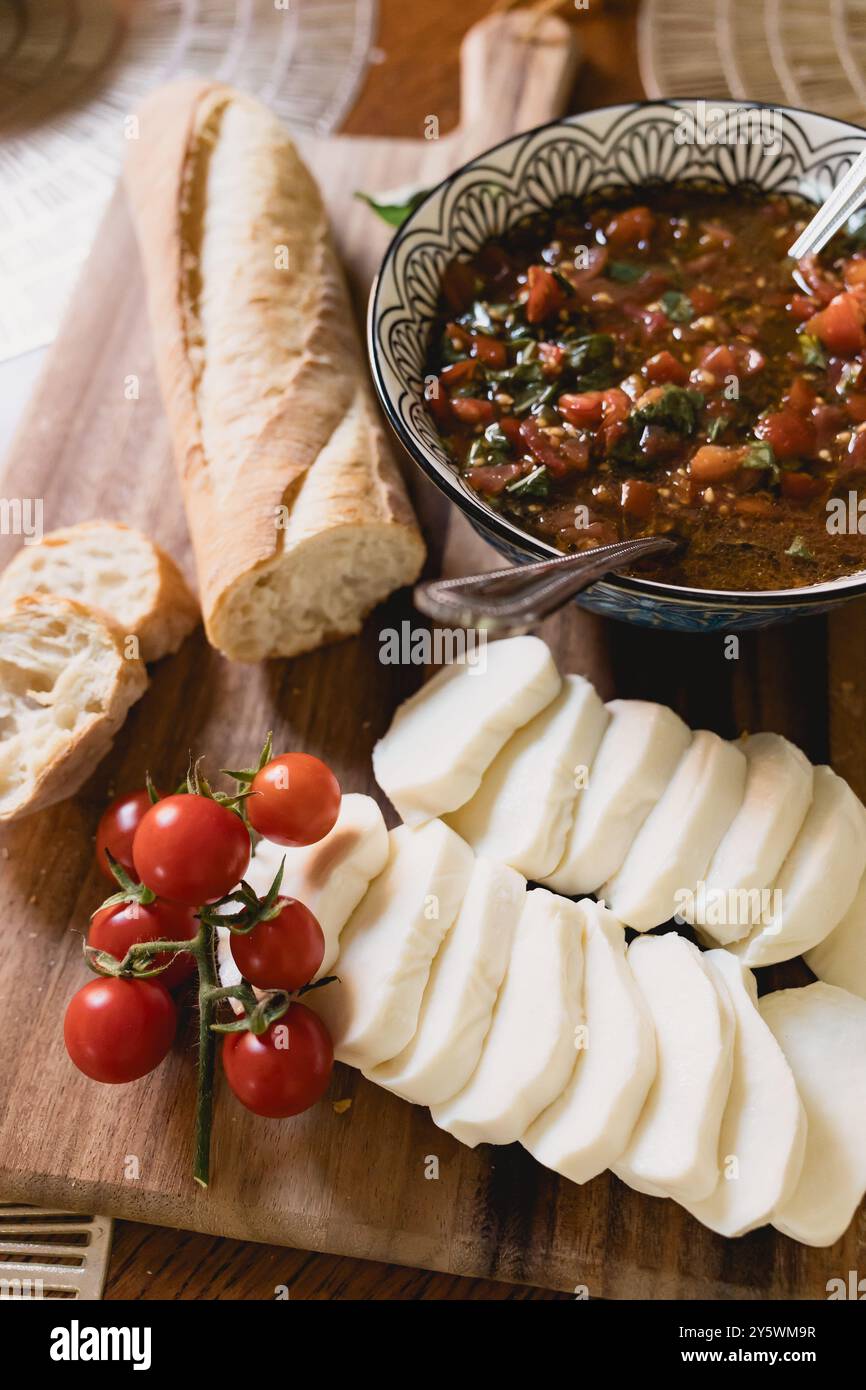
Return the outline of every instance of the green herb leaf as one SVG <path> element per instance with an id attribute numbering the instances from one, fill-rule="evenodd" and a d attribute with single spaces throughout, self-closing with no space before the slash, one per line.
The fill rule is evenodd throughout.
<path id="1" fill-rule="evenodd" d="M 389 225 L 397 228 L 401 226 L 426 197 L 429 190 L 425 188 L 420 188 L 409 193 L 395 201 L 385 201 L 359 190 L 355 192 L 355 197 L 369 205 L 377 215 Z"/>
<path id="2" fill-rule="evenodd" d="M 713 419 L 707 432 L 707 438 L 709 443 L 715 443 L 724 432 L 730 422 L 730 417 L 720 414 Z"/>
<path id="3" fill-rule="evenodd" d="M 798 535 L 794 539 L 791 544 L 785 552 L 785 554 L 799 559 L 810 560 L 814 560 L 814 556 L 808 547 L 803 537 Z"/>
<path id="4" fill-rule="evenodd" d="M 549 492 L 549 476 L 545 465 L 539 465 L 528 474 L 508 485 L 505 490 L 511 495 L 519 497 L 528 496 L 547 496 Z"/>
<path id="5" fill-rule="evenodd" d="M 767 442 L 754 440 L 749 442 L 746 453 L 743 458 L 742 467 L 757 470 L 768 470 L 772 473 L 774 481 L 778 481 L 781 471 L 776 459 L 772 446 Z"/>
<path id="6" fill-rule="evenodd" d="M 582 389 L 596 389 L 610 384 L 612 378 L 615 347 L 614 339 L 609 335 L 595 333 L 581 336 L 563 335 L 562 345 L 566 362 L 579 378 L 579 384 Z"/>
<path id="7" fill-rule="evenodd" d="M 806 333 L 800 333 L 797 338 L 805 365 L 824 369 L 827 365 L 827 356 L 823 346 L 819 339 L 813 335 Z"/>
<path id="8" fill-rule="evenodd" d="M 485 430 L 483 435 L 474 440 L 467 459 L 468 464 L 473 466 L 489 463 L 501 463 L 506 455 L 510 453 L 511 446 L 498 421 L 494 421 Z"/>
<path id="9" fill-rule="evenodd" d="M 695 309 L 689 297 L 684 293 L 674 290 L 668 290 L 660 298 L 660 305 L 670 320 L 679 323 L 687 322 L 695 317 Z"/>
<path id="10" fill-rule="evenodd" d="M 621 283 L 632 283 L 640 278 L 643 273 L 643 267 L 626 261 L 610 261 L 607 266 L 607 273 L 610 278 Z"/>
<path id="11" fill-rule="evenodd" d="M 680 434 L 689 435 L 695 431 L 699 417 L 704 405 L 704 398 L 700 392 L 668 384 L 661 396 L 649 402 L 644 406 L 634 411 L 632 417 L 635 422 L 642 425 L 659 425 Z"/>

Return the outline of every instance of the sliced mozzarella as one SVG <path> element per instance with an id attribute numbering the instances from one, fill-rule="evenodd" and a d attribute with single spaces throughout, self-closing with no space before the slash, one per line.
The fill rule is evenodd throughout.
<path id="1" fill-rule="evenodd" d="M 533 636 L 519 636 L 484 645 L 478 663 L 454 665 L 442 670 L 397 710 L 389 730 L 373 749 L 373 764 L 376 780 L 407 824 L 415 824 L 457 809 L 475 794 L 486 769 L 511 735 L 552 701 L 558 693 L 562 682 L 546 643 Z"/>
<path id="2" fill-rule="evenodd" d="M 338 980 L 304 997 L 326 1022 L 334 1042 L 336 1058 L 362 1068 L 370 1068 L 400 1052 L 414 1036 L 431 963 L 460 906 L 472 872 L 473 858 L 470 848 L 442 821 L 433 821 L 416 829 L 402 826 L 390 832 L 388 865 L 370 887 L 344 929 L 335 970 Z"/>
<path id="3" fill-rule="evenodd" d="M 391 1060 L 365 1072 L 370 1079 L 410 1101 L 428 1106 L 443 1102 L 463 1088 L 476 1067 L 490 1024 L 497 996 L 508 964 L 515 927 L 525 898 L 526 881 L 515 870 L 489 859 L 478 857 L 461 907 L 433 962 L 415 1035 L 405 1048 Z"/>
<path id="4" fill-rule="evenodd" d="M 757 1007 L 757 991 L 753 973 L 728 951 L 717 949 L 704 954 L 703 961 L 722 980 L 732 1004 L 736 1022 L 731 1086 L 720 1132 L 719 1157 L 720 1175 L 714 1192 L 700 1203 L 683 1203 L 696 1218 L 719 1234 L 732 1238 L 769 1222 L 776 1207 L 786 1202 L 795 1189 L 802 1169 L 806 1142 L 806 1116 L 790 1066 Z"/>
<path id="5" fill-rule="evenodd" d="M 775 883 L 771 910 L 750 936 L 730 947 L 751 967 L 764 966 L 795 957 L 822 941 L 841 920 L 853 902 L 866 865 L 866 811 L 847 783 L 825 765 L 814 768 L 813 799 L 801 829 Z"/>
<path id="6" fill-rule="evenodd" d="M 574 818 L 559 865 L 545 879 L 546 885 L 569 896 L 593 893 L 620 868 L 640 827 L 665 790 L 692 736 L 684 722 L 668 707 L 643 701 L 615 700 L 606 705 L 611 718 L 591 768 L 588 783 L 577 799 Z"/>
<path id="7" fill-rule="evenodd" d="M 803 753 L 783 737 L 769 732 L 748 736 L 739 744 L 748 762 L 744 801 L 717 849 L 706 872 L 703 892 L 698 895 L 697 912 L 682 914 L 686 920 L 701 927 L 701 938 L 723 945 L 745 937 L 769 910 L 769 892 L 802 826 L 812 798 L 813 768 Z"/>
<path id="8" fill-rule="evenodd" d="M 608 719 L 605 707 L 591 684 L 580 676 L 566 675 L 559 696 L 511 737 L 485 772 L 479 788 L 471 800 L 445 819 L 478 853 L 492 856 L 536 881 L 552 871 L 561 858 L 581 778 L 592 763 Z"/>
<path id="9" fill-rule="evenodd" d="M 597 904 L 581 902 L 586 921 L 584 956 L 584 1002 L 585 1026 L 581 1033 L 582 1048 L 571 1079 L 557 1099 L 537 1117 L 521 1141 L 538 1161 L 573 1181 L 583 1184 L 612 1165 L 625 1149 L 641 1111 L 656 1072 L 656 1045 L 653 1021 L 627 961 L 624 928 L 611 914 Z"/>
<path id="10" fill-rule="evenodd" d="M 281 897 L 295 898 L 307 906 L 319 922 L 325 938 L 324 957 L 316 978 L 329 974 L 338 954 L 340 933 L 371 882 L 383 869 L 388 857 L 388 835 L 380 808 L 372 798 L 361 794 L 346 793 L 342 797 L 338 818 L 330 833 L 314 845 L 289 849 L 262 838 L 257 845 L 246 874 L 246 880 L 259 895 L 264 895 L 270 887 L 283 859 L 285 863 L 280 889 Z M 218 959 L 221 982 L 226 986 L 240 983 L 241 975 L 231 954 L 228 929 L 218 928 Z"/>
<path id="11" fill-rule="evenodd" d="M 829 1246 L 841 1237 L 849 1225 L 866 1190 L 866 1001 L 842 989 L 820 982 L 801 988 L 778 991 L 764 996 L 758 1005 L 790 1064 L 806 1112 L 808 1127 L 803 1169 L 794 1191 L 773 1215 L 773 1225 L 781 1232 L 811 1246 Z"/>
<path id="12" fill-rule="evenodd" d="M 640 1192 L 695 1202 L 711 1195 L 718 1180 L 718 1140 L 731 1079 L 734 1025 L 732 1008 L 723 988 L 716 985 L 697 948 L 685 938 L 674 933 L 634 939 L 628 951 L 629 962 L 653 1019 L 657 1046 L 657 1073 L 627 1150 L 611 1168 L 623 1181 Z"/>
<path id="13" fill-rule="evenodd" d="M 466 1086 L 442 1105 L 431 1108 L 434 1122 L 471 1147 L 483 1142 L 507 1144 L 520 1138 L 538 1114 L 562 1091 L 576 1063 L 576 1030 L 582 1021 L 582 966 L 584 919 L 580 906 L 539 888 L 527 893 L 515 932 L 511 957 L 478 1064 Z"/>
<path id="14" fill-rule="evenodd" d="M 665 922 L 681 908 L 688 894 L 693 894 L 721 840 L 742 803 L 746 777 L 746 758 L 736 746 L 703 729 L 695 733 L 662 797 L 643 823 L 620 869 L 604 885 L 600 894 L 614 913 L 625 925 L 644 932 Z"/>
<path id="15" fill-rule="evenodd" d="M 806 954 L 805 958 L 809 967 L 819 979 L 845 989 L 866 999 L 866 874 L 864 874 L 853 902 L 843 918 L 828 936 Z"/>

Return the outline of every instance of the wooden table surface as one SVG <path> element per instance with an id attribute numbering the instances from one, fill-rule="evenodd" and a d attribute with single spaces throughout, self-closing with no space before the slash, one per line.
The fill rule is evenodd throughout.
<path id="1" fill-rule="evenodd" d="M 499 1300 L 563 1299 L 569 1295 L 485 1280 L 475 1280 L 125 1222 L 116 1223 L 105 1299 L 177 1300 L 271 1300 L 288 1292 L 291 1299 Z M 407 5 L 404 0 L 379 0 L 380 19 L 375 58 L 358 100 L 344 127 L 348 133 L 417 136 L 423 131 L 425 116 L 436 114 L 443 134 L 456 124 L 458 115 L 457 62 L 459 43 L 467 28 L 491 9 L 491 0 L 441 0 L 435 5 Z M 634 19 L 636 4 L 626 0 L 592 0 L 589 9 L 572 15 L 584 50 L 584 63 L 570 104 L 573 111 L 643 95 L 637 68 Z"/>

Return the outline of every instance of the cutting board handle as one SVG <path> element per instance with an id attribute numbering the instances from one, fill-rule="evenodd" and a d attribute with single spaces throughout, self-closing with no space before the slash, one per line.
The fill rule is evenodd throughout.
<path id="1" fill-rule="evenodd" d="M 574 26 L 553 15 L 540 17 L 527 10 L 490 15 L 468 30 L 461 47 L 461 144 L 465 146 L 467 158 L 502 139 L 502 132 L 527 129 L 555 118 L 564 111 L 579 63 L 580 49 Z"/>

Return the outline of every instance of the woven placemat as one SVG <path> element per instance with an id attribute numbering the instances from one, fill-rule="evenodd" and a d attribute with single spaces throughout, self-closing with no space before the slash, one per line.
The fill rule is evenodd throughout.
<path id="1" fill-rule="evenodd" d="M 857 123 L 866 122 L 866 0 L 643 0 L 639 16 L 639 61 L 643 83 L 649 97 L 702 96 L 794 105 Z"/>
<path id="2" fill-rule="evenodd" d="M 120 169 L 125 145 L 124 122 L 150 89 L 173 76 L 194 74 L 217 76 L 259 96 L 292 127 L 325 133 L 337 127 L 354 99 L 376 31 L 376 0 L 0 0 L 0 361 L 46 343 L 54 336 L 67 298 Z"/>

